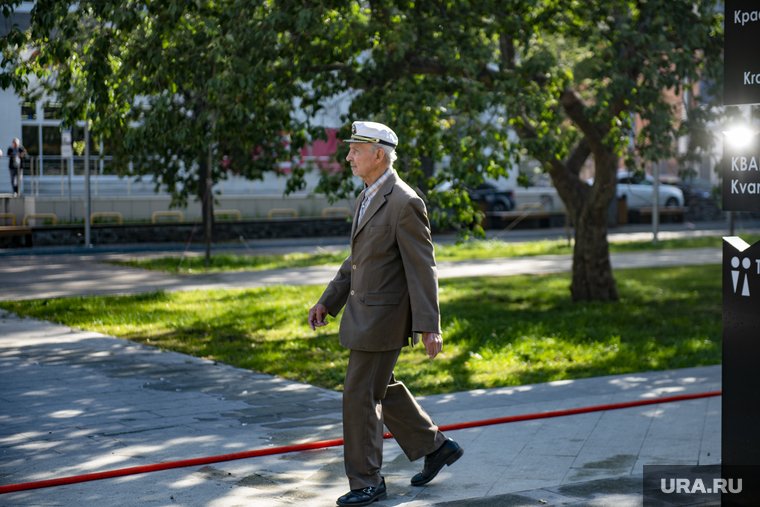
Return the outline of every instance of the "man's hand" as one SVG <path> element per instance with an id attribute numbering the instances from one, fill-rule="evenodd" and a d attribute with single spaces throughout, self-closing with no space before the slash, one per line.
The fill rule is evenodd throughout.
<path id="1" fill-rule="evenodd" d="M 328 315 L 328 310 L 323 304 L 318 303 L 309 310 L 308 323 L 312 330 L 314 330 L 318 327 L 326 326 L 329 323 L 323 319 Z"/>
<path id="2" fill-rule="evenodd" d="M 443 341 L 441 336 L 439 333 L 427 332 L 422 332 L 422 341 L 425 347 L 430 359 L 435 358 L 442 350 Z"/>

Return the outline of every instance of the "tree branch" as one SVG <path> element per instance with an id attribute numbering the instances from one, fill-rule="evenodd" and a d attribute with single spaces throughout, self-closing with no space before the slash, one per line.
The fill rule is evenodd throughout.
<path id="1" fill-rule="evenodd" d="M 598 131 L 598 127 L 586 117 L 584 111 L 587 105 L 581 96 L 574 88 L 566 87 L 560 95 L 560 102 L 568 116 L 581 130 L 590 141 L 592 145 L 598 136 L 600 141 L 604 137 L 604 133 Z"/>
<path id="2" fill-rule="evenodd" d="M 578 143 L 571 153 L 566 164 L 568 170 L 576 176 L 578 176 L 583 165 L 591 153 L 591 149 L 585 137 L 583 137 Z"/>
<path id="3" fill-rule="evenodd" d="M 519 116 L 522 121 L 521 125 L 515 126 L 519 137 L 524 140 L 526 139 L 531 140 L 538 139 L 538 135 L 529 118 L 524 110 L 520 112 Z M 533 156 L 538 160 L 542 162 L 551 165 L 553 170 L 564 173 L 568 171 L 566 165 L 555 157 L 544 158 L 539 155 L 534 153 Z"/>
<path id="4" fill-rule="evenodd" d="M 442 75 L 447 74 L 447 68 L 439 62 L 437 58 L 432 57 L 412 56 L 408 61 L 406 68 L 403 69 L 406 73 L 413 74 Z"/>
<path id="5" fill-rule="evenodd" d="M 501 32 L 499 35 L 499 41 L 501 56 L 501 60 L 503 68 L 506 69 L 514 70 L 515 66 L 515 51 L 514 42 L 511 36 Z"/>

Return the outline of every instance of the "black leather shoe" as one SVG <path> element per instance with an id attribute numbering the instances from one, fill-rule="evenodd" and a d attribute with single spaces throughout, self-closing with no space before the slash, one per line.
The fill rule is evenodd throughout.
<path id="1" fill-rule="evenodd" d="M 412 486 L 422 486 L 428 483 L 434 479 L 444 465 L 451 465 L 463 455 L 464 451 L 454 440 L 448 439 L 439 449 L 430 454 L 425 457 L 424 468 L 421 472 L 415 475 L 411 480 Z"/>
<path id="2" fill-rule="evenodd" d="M 369 487 L 351 491 L 345 495 L 341 496 L 336 502 L 339 507 L 354 507 L 365 506 L 377 501 L 384 500 L 387 498 L 387 494 L 385 482 L 383 477 L 381 484 L 375 487 Z"/>

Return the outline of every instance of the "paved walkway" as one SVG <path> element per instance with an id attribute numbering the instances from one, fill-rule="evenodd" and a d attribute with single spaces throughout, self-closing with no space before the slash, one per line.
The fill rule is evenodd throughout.
<path id="1" fill-rule="evenodd" d="M 264 375 L 93 333 L 0 312 L 0 484 L 10 484 L 341 437 L 340 393 Z M 421 468 L 421 462 L 410 463 L 393 440 L 385 442 L 383 470 L 389 487 L 389 500 L 373 505 L 459 507 L 559 505 L 588 506 L 640 506 L 642 464 L 715 464 L 720 458 L 720 397 L 454 431 L 449 434 L 465 447 L 465 456 L 425 488 L 411 488 L 409 478 Z M 342 463 L 341 447 L 235 461 L 17 493 L 0 495 L 0 506 L 155 506 L 276 507 L 291 505 L 329 506 L 348 489 Z M 172 276 L 100 264 L 104 257 L 120 254 L 75 254 L 61 255 L 7 255 L 0 264 L 4 299 L 229 287 L 252 287 L 276 283 L 324 284 L 334 275 L 335 267 L 193 276 Z M 451 423 L 720 389 L 721 366 L 643 373 L 432 396 L 419 400 L 440 425 Z M 440 264 L 441 277 L 502 275 L 570 271 L 569 255 Z M 720 263 L 720 248 L 612 255 L 614 268 Z"/>
<path id="2" fill-rule="evenodd" d="M 341 437 L 340 394 L 325 390 L 93 333 L 0 312 L 0 484 L 11 484 L 332 438 Z M 421 468 L 421 462 L 410 463 L 394 441 L 385 441 L 383 470 L 389 489 L 389 500 L 372 505 L 458 507 L 567 505 L 578 506 L 641 506 L 641 473 L 644 464 L 718 464 L 720 455 L 720 397 L 686 401 L 454 431 L 449 434 L 467 450 L 462 459 L 426 487 L 410 487 L 409 478 Z M 11 507 L 49 506 L 100 507 L 105 505 L 140 506 L 284 507 L 288 505 L 329 506 L 348 489 L 342 466 L 342 447 L 249 459 L 1 495 L 0 505 Z M 642 373 L 432 396 L 419 400 L 439 424 L 443 424 L 720 389 L 721 366 Z"/>
<path id="3" fill-rule="evenodd" d="M 93 255 L 70 255 L 61 256 L 21 256 L 4 258 L 0 264 L 0 276 L 4 282 L 0 300 L 14 300 L 101 294 L 136 293 L 161 290 L 180 291 L 202 289 L 247 288 L 278 284 L 301 285 L 325 285 L 335 276 L 338 266 L 323 266 L 263 271 L 247 271 L 192 275 L 174 275 L 106 264 L 98 261 L 121 257 L 121 254 Z M 439 278 L 446 278 L 570 272 L 572 264 L 571 255 L 558 255 L 469 261 L 439 262 Z M 722 253 L 720 247 L 699 249 L 652 251 L 611 254 L 611 261 L 614 269 L 667 266 L 720 264 Z"/>

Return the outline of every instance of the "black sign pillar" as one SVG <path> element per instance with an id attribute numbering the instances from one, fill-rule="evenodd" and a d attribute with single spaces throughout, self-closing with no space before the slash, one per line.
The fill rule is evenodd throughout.
<path id="1" fill-rule="evenodd" d="M 752 485 L 734 497 L 722 496 L 722 506 L 760 506 L 760 486 L 757 479 L 760 475 L 753 467 L 760 465 L 760 241 L 751 246 L 736 236 L 724 238 L 723 265 L 722 435 L 722 474 L 724 478 L 735 474 L 752 480 Z M 760 60 L 752 49 L 760 46 L 760 0 L 725 0 L 724 45 L 724 105 L 748 105 L 760 103 Z M 723 182 L 723 210 L 728 211 L 760 211 L 760 135 L 745 132 L 743 140 L 734 130 L 731 136 L 724 135 Z"/>
<path id="2" fill-rule="evenodd" d="M 760 103 L 760 61 L 757 57 L 756 52 L 749 48 L 757 48 L 760 43 L 760 3 L 756 0 L 725 0 L 724 48 L 724 105 L 743 105 Z"/>
<path id="3" fill-rule="evenodd" d="M 722 466 L 743 466 L 760 465 L 760 241 L 751 246 L 738 237 L 725 237 L 723 249 L 723 306 L 722 445 Z"/>

